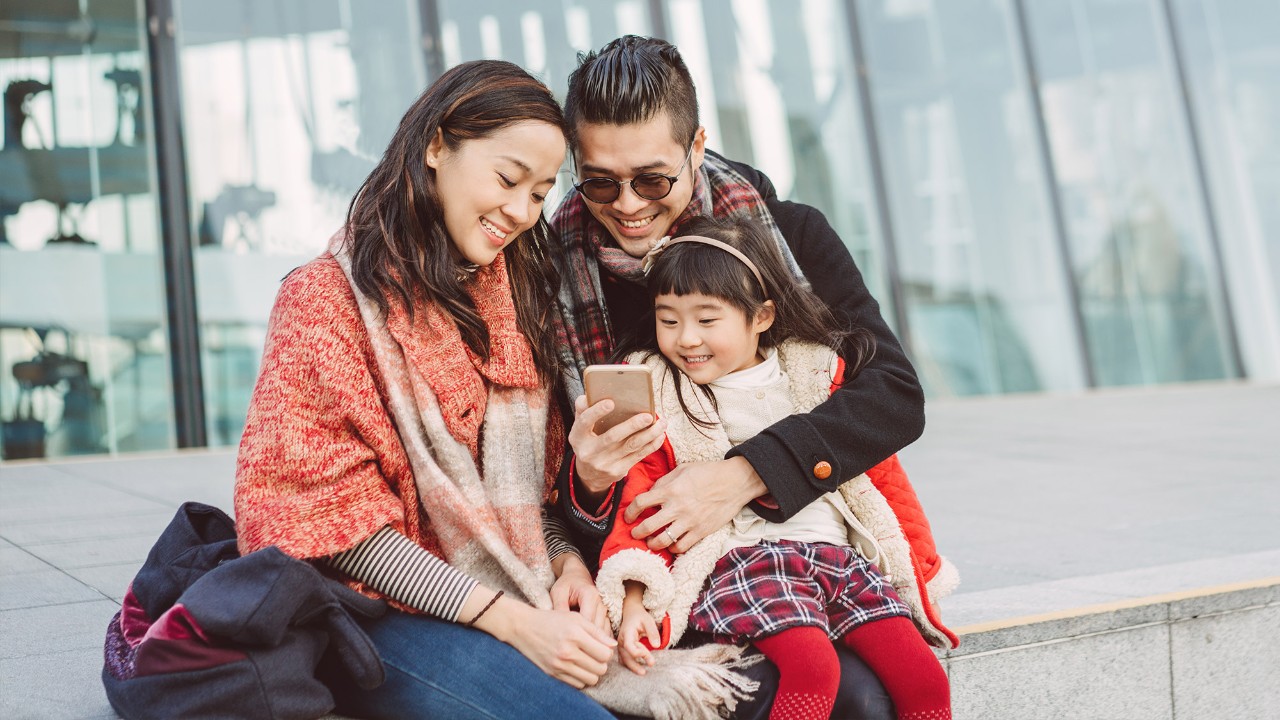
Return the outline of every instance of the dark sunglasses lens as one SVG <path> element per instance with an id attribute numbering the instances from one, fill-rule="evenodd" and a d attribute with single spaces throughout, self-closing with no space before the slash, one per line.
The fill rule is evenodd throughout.
<path id="1" fill-rule="evenodd" d="M 593 178 L 585 180 L 579 184 L 578 189 L 587 199 L 597 203 L 610 203 L 617 199 L 620 192 L 620 186 L 616 181 L 606 178 Z"/>
<path id="2" fill-rule="evenodd" d="M 632 181 L 632 187 L 636 194 L 645 199 L 652 200 L 661 200 L 671 192 L 673 181 L 667 176 L 656 173 L 643 173 L 636 176 Z"/>

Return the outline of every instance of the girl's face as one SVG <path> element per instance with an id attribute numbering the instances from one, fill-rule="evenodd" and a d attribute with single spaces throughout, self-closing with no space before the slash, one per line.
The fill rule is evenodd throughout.
<path id="1" fill-rule="evenodd" d="M 772 301 L 767 301 L 755 318 L 748 318 L 742 310 L 720 298 L 698 293 L 684 295 L 665 294 L 655 297 L 655 316 L 657 340 L 660 352 L 696 384 L 705 385 L 733 372 L 754 366 L 760 362 L 759 351 L 759 335 L 770 327 L 775 316 Z"/>
<path id="2" fill-rule="evenodd" d="M 446 147 L 440 134 L 429 144 L 425 163 L 435 171 L 437 190 L 442 207 L 445 227 L 452 241 L 456 257 L 481 266 L 489 266 L 503 249 L 536 223 L 541 214 L 545 196 L 554 184 L 557 172 L 565 155 L 566 140 L 558 127 L 541 121 L 525 121 L 510 125 L 487 137 L 464 141 L 454 149 Z"/>

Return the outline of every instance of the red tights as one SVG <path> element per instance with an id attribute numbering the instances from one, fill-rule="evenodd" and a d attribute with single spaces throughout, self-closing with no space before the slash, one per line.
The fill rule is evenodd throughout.
<path id="1" fill-rule="evenodd" d="M 892 699 L 898 720 L 951 720 L 949 681 L 941 665 L 910 620 L 902 616 L 864 623 L 839 640 L 852 650 L 872 669 Z M 779 685 L 769 720 L 824 720 L 830 716 L 838 688 L 840 668 L 835 649 L 823 630 L 817 627 L 803 626 L 788 629 L 776 635 L 754 641 L 755 646 L 779 668 Z"/>

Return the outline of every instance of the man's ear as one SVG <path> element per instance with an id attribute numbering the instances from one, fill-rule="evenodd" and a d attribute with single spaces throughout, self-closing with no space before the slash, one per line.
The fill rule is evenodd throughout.
<path id="1" fill-rule="evenodd" d="M 690 161 L 690 165 L 695 172 L 700 168 L 704 158 L 706 138 L 706 131 L 704 126 L 699 126 L 695 133 L 692 145 L 692 149 Z"/>
<path id="2" fill-rule="evenodd" d="M 426 150 L 425 157 L 425 162 L 427 166 L 433 169 L 438 169 L 446 149 L 444 141 L 442 128 L 437 128 L 437 132 L 430 142 Z"/>
<path id="3" fill-rule="evenodd" d="M 752 324 L 752 332 L 758 333 L 762 333 L 769 329 L 774 322 L 776 315 L 776 308 L 772 300 L 766 300 L 756 314 Z"/>

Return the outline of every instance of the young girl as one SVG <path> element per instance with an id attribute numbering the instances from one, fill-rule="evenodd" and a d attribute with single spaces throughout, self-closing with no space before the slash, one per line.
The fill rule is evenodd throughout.
<path id="1" fill-rule="evenodd" d="M 749 641 L 777 666 L 782 679 L 769 718 L 827 718 L 840 680 L 833 640 L 849 647 L 871 667 L 892 698 L 899 718 L 938 720 L 950 718 L 948 678 L 925 641 L 951 648 L 957 640 L 940 622 L 928 594 L 949 592 L 959 577 L 935 552 L 924 515 L 895 457 L 815 501 L 784 523 L 767 522 L 747 507 L 729 525 L 676 558 L 631 537 L 631 532 L 651 511 L 628 523 L 620 510 L 603 549 L 597 583 L 617 630 L 622 663 L 640 675 L 656 661 L 650 650 L 666 647 L 690 628 L 729 642 Z M 863 366 L 875 351 L 869 335 L 844 335 L 829 310 L 789 273 L 771 239 L 751 223 L 699 219 L 684 224 L 680 237 L 659 243 L 646 258 L 649 291 L 654 303 L 654 334 L 637 342 L 643 349 L 627 359 L 652 368 L 657 412 L 669 422 L 665 445 L 636 465 L 626 477 L 620 509 L 679 463 L 719 459 L 734 445 L 792 414 L 807 412 Z M 832 468 L 819 460 L 813 464 L 815 477 L 826 480 Z"/>

